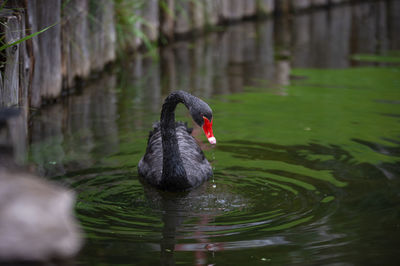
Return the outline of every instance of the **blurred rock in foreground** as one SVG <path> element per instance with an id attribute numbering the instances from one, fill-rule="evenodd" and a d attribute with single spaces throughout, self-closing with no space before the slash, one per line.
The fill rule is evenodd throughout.
<path id="1" fill-rule="evenodd" d="M 0 156 L 0 263 L 14 261 L 38 261 L 43 262 L 55 259 L 65 259 L 74 256 L 80 249 L 82 242 L 81 233 L 77 222 L 73 214 L 75 199 L 74 193 L 64 188 L 55 185 L 30 173 L 14 163 L 13 154 L 13 146 L 11 141 L 7 143 L 6 139 L 10 130 L 8 120 L 14 119 L 19 113 L 0 110 Z"/>

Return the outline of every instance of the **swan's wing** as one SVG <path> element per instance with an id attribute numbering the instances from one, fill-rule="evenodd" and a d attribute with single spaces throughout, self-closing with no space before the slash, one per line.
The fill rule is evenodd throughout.
<path id="1" fill-rule="evenodd" d="M 193 136 L 189 135 L 186 127 L 177 127 L 177 131 L 176 129 L 178 140 L 180 153 L 189 181 L 194 188 L 210 178 L 213 174 L 211 166 L 200 147 L 197 143 Z"/>
<path id="2" fill-rule="evenodd" d="M 191 182 L 193 187 L 199 185 L 212 176 L 212 170 L 211 166 L 205 157 L 204 154 L 194 138 L 190 134 L 193 130 L 186 127 L 186 123 L 180 122 L 176 122 L 176 133 L 178 140 L 181 157 L 190 182 Z M 160 123 L 156 123 L 153 125 L 153 129 L 149 134 L 148 144 L 145 154 L 139 163 L 138 168 L 139 175 L 141 176 L 149 183 L 157 186 L 161 180 L 163 159 Z"/>
<path id="3" fill-rule="evenodd" d="M 161 134 L 160 129 L 159 122 L 153 124 L 153 130 L 149 132 L 149 134 L 146 151 L 142 158 L 139 162 L 138 167 L 138 171 L 139 175 L 145 179 L 149 183 L 157 186 L 161 179 L 162 171 L 162 163 L 163 159 L 162 152 Z"/>

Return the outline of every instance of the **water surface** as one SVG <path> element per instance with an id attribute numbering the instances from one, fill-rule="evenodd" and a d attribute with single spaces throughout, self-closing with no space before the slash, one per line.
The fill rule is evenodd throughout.
<path id="1" fill-rule="evenodd" d="M 281 18 L 237 24 L 188 42 L 180 42 L 161 49 L 159 61 L 139 55 L 122 62 L 110 70 L 100 74 L 76 94 L 43 109 L 33 118 L 29 157 L 41 174 L 72 188 L 77 192 L 76 212 L 86 235 L 86 245 L 76 259 L 79 265 L 141 265 L 176 264 L 193 265 L 330 265 L 396 265 L 400 260 L 398 249 L 400 245 L 400 76 L 399 1 L 377 1 L 379 2 L 315 11 L 285 19 Z M 138 180 L 137 165 L 146 148 L 147 135 L 154 121 L 158 120 L 162 100 L 174 89 L 183 89 L 206 100 L 214 110 L 214 133 L 219 144 L 210 146 L 198 127 L 193 132 L 214 169 L 214 177 L 201 187 L 189 193 L 164 193 L 142 185 Z M 177 109 L 177 117 L 192 124 L 184 106 Z"/>

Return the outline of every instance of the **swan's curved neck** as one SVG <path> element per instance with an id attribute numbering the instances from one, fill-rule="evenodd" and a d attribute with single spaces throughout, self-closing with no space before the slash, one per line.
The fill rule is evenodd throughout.
<path id="1" fill-rule="evenodd" d="M 179 189 L 183 189 L 190 187 L 179 149 L 178 140 L 175 127 L 175 109 L 178 103 L 182 103 L 187 105 L 190 100 L 187 93 L 180 91 L 172 93 L 166 98 L 162 108 L 161 117 L 160 121 L 163 153 L 163 169 L 161 182 L 166 186 L 170 185 L 176 187 Z"/>

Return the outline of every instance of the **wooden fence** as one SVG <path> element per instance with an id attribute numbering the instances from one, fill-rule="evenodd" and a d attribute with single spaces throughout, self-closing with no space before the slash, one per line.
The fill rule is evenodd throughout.
<path id="1" fill-rule="evenodd" d="M 28 0 L 9 0 L 5 2 L 0 0 L 0 6 L 4 6 L 0 12 L 0 36 L 5 43 L 10 43 L 55 23 L 52 28 L 25 42 L 19 43 L 0 52 L 0 107 L 18 105 L 24 107 L 40 107 L 43 103 L 56 99 L 74 87 L 76 79 L 86 79 L 91 72 L 100 70 L 108 63 L 116 59 L 116 52 L 120 48 L 117 44 L 118 18 L 115 11 L 117 3 L 138 3 L 130 12 L 141 19 L 133 24 L 133 32 L 142 32 L 150 42 L 161 39 L 172 41 L 177 36 L 200 31 L 216 25 L 262 15 L 269 15 L 275 12 L 295 12 L 306 9 L 344 2 L 352 0 L 130 0 Z M 144 39 L 133 34 L 125 37 L 129 41 L 125 49 L 136 50 L 143 45 Z"/>

